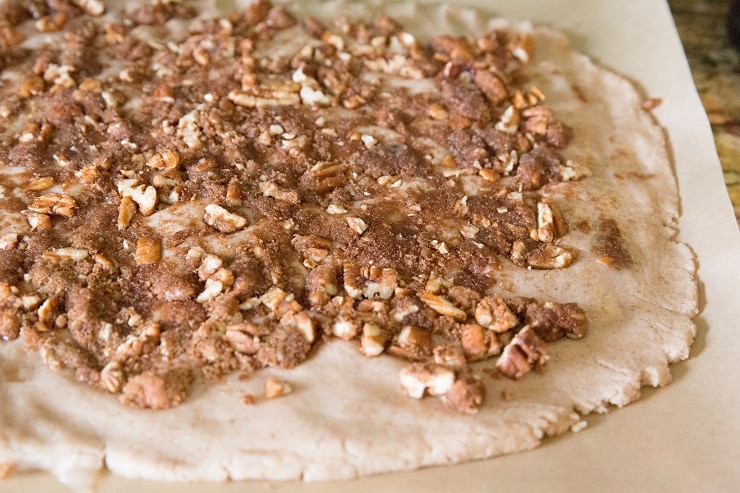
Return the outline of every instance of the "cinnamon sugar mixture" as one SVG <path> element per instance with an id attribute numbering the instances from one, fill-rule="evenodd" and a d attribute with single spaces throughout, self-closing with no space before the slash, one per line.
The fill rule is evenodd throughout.
<path id="1" fill-rule="evenodd" d="M 0 340 L 22 339 L 30 351 L 38 351 L 52 369 L 72 369 L 77 380 L 119 396 L 125 404 L 158 409 L 180 404 L 195 376 L 215 377 L 272 366 L 290 368 L 303 362 L 323 341 L 350 339 L 367 358 L 387 353 L 411 362 L 400 374 L 402 389 L 412 397 L 435 395 L 462 412 L 475 412 L 483 399 L 482 387 L 470 363 L 491 358 L 500 373 L 516 379 L 547 361 L 546 343 L 585 335 L 588 321 L 578 305 L 510 297 L 497 290 L 496 272 L 503 268 L 561 269 L 576 261 L 576 251 L 558 241 L 568 226 L 556 203 L 540 197 L 541 189 L 584 177 L 586 171 L 558 155 L 570 140 L 570 128 L 553 118 L 544 95 L 518 72 L 534 49 L 527 33 L 492 31 L 477 39 L 441 36 L 424 45 L 387 16 L 364 22 L 341 18 L 328 27 L 313 18 L 295 19 L 286 9 L 259 0 L 247 10 L 216 19 L 197 18 L 190 6 L 159 2 L 124 13 L 105 13 L 99 0 L 10 0 L 0 5 L 0 164 Z"/>

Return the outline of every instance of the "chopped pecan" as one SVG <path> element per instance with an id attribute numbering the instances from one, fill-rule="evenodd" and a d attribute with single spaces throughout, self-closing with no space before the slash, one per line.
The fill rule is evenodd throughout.
<path id="1" fill-rule="evenodd" d="M 519 320 L 511 311 L 502 298 L 498 294 L 480 299 L 475 308 L 475 318 L 477 322 L 486 328 L 497 333 L 505 332 L 519 324 Z"/>
<path id="2" fill-rule="evenodd" d="M 340 339 L 349 340 L 354 339 L 358 334 L 360 330 L 360 324 L 358 321 L 340 316 L 334 322 L 332 326 L 332 334 Z"/>
<path id="3" fill-rule="evenodd" d="M 442 397 L 443 402 L 450 407 L 466 414 L 477 414 L 485 396 L 485 388 L 479 379 L 472 376 L 464 376 L 456 379 L 452 386 Z"/>
<path id="4" fill-rule="evenodd" d="M 106 364 L 102 369 L 100 373 L 100 379 L 106 389 L 110 392 L 115 394 L 120 392 L 123 386 L 124 374 L 120 363 L 113 361 Z"/>
<path id="5" fill-rule="evenodd" d="M 363 219 L 356 217 L 347 217 L 346 220 L 349 227 L 359 235 L 362 235 L 366 230 L 368 226 Z"/>
<path id="6" fill-rule="evenodd" d="M 367 279 L 363 291 L 363 296 L 368 299 L 379 298 L 385 300 L 389 299 L 393 294 L 397 286 L 397 273 L 395 269 L 387 268 L 381 268 L 376 266 L 372 266 L 364 269 L 363 275 Z"/>
<path id="7" fill-rule="evenodd" d="M 300 203 L 301 199 L 299 193 L 295 191 L 287 191 L 280 188 L 274 183 L 270 182 L 260 182 L 259 187 L 264 196 L 273 198 L 280 201 L 295 205 Z"/>
<path id="8" fill-rule="evenodd" d="M 422 398 L 425 393 L 434 396 L 440 396 L 445 394 L 452 389 L 455 382 L 455 373 L 451 370 L 435 363 L 414 363 L 401 370 L 399 374 L 401 386 L 404 392 L 410 397 L 417 399 Z"/>
<path id="9" fill-rule="evenodd" d="M 226 331 L 224 335 L 227 341 L 233 346 L 236 351 L 250 355 L 255 354 L 258 352 L 260 345 L 260 340 L 255 334 L 257 331 L 253 324 L 245 323 L 239 323 L 237 324 L 231 324 L 226 327 Z"/>
<path id="10" fill-rule="evenodd" d="M 180 157 L 179 153 L 172 151 L 165 151 L 153 155 L 146 163 L 147 166 L 158 170 L 170 171 L 176 169 L 180 163 Z"/>
<path id="11" fill-rule="evenodd" d="M 37 197 L 28 207 L 29 210 L 40 214 L 52 214 L 66 217 L 70 217 L 74 216 L 74 210 L 76 207 L 76 203 L 74 198 L 70 196 L 52 193 Z"/>
<path id="12" fill-rule="evenodd" d="M 419 361 L 427 359 L 432 355 L 432 341 L 431 334 L 426 330 L 413 326 L 404 326 L 387 350 L 390 354 L 414 361 Z"/>
<path id="13" fill-rule="evenodd" d="M 264 394 L 266 398 L 271 399 L 289 394 L 293 391 L 292 387 L 286 382 L 278 377 L 273 376 L 266 379 L 265 385 Z"/>
<path id="14" fill-rule="evenodd" d="M 526 258 L 526 262 L 532 267 L 540 269 L 558 269 L 570 266 L 576 259 L 576 251 L 570 248 L 551 244 L 545 244 L 527 253 Z"/>
<path id="15" fill-rule="evenodd" d="M 148 216 L 152 214 L 156 209 L 158 197 L 156 189 L 152 186 L 148 186 L 139 183 L 138 179 L 133 178 L 120 181 L 117 185 L 118 190 L 122 198 L 122 203 L 124 198 L 128 197 L 137 205 L 139 210 L 143 215 Z"/>
<path id="16" fill-rule="evenodd" d="M 464 354 L 459 348 L 450 346 L 436 346 L 433 351 L 433 361 L 438 364 L 453 368 L 460 368 L 466 366 L 466 360 Z"/>
<path id="17" fill-rule="evenodd" d="M 584 337 L 588 329 L 588 324 L 585 311 L 574 303 L 563 304 L 548 302 L 541 305 L 533 302 L 527 304 L 525 312 L 525 322 L 544 340 L 550 342 L 566 337 L 576 339 Z"/>
<path id="18" fill-rule="evenodd" d="M 160 238 L 142 237 L 137 240 L 135 257 L 137 265 L 143 265 L 156 263 L 160 261 L 162 253 L 162 246 Z"/>
<path id="19" fill-rule="evenodd" d="M 336 272 L 336 268 L 329 265 L 319 265 L 310 272 L 306 280 L 306 289 L 308 292 L 309 303 L 313 306 L 318 306 L 326 304 L 334 296 L 338 294 Z"/>
<path id="20" fill-rule="evenodd" d="M 474 81 L 484 95 L 496 106 L 508 98 L 508 91 L 503 81 L 495 74 L 487 70 L 475 70 Z"/>
<path id="21" fill-rule="evenodd" d="M 468 361 L 476 361 L 484 359 L 497 354 L 501 351 L 500 345 L 495 335 L 477 324 L 466 324 L 461 326 L 460 331 L 461 334 L 460 339 L 464 355 Z"/>
<path id="22" fill-rule="evenodd" d="M 363 281 L 360 270 L 357 266 L 350 264 L 345 264 L 343 268 L 343 284 L 345 291 L 350 298 L 357 299 L 361 298 L 363 293 L 363 286 L 362 288 Z"/>
<path id="23" fill-rule="evenodd" d="M 223 233 L 233 233 L 245 227 L 247 222 L 246 218 L 230 212 L 224 208 L 216 204 L 210 204 L 205 207 L 204 221 L 209 225 Z"/>
<path id="24" fill-rule="evenodd" d="M 373 323 L 365 323 L 362 328 L 361 343 L 361 350 L 367 357 L 374 357 L 380 355 L 385 349 L 385 345 L 387 341 L 386 336 L 378 325 Z"/>
<path id="25" fill-rule="evenodd" d="M 439 314 L 451 317 L 456 320 L 461 322 L 467 320 L 467 314 L 462 310 L 454 305 L 445 297 L 428 292 L 423 292 L 420 298 L 427 306 Z"/>
<path id="26" fill-rule="evenodd" d="M 496 364 L 496 368 L 503 374 L 508 377 L 514 379 L 518 379 L 528 372 L 534 367 L 544 365 L 548 358 L 542 342 L 533 329 L 526 325 L 522 330 L 518 332 L 510 342 L 505 347 Z"/>

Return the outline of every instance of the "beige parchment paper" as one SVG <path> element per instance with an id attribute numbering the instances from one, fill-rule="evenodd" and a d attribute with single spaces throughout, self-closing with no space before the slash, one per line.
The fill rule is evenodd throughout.
<path id="1" fill-rule="evenodd" d="M 697 258 L 701 314 L 697 317 L 698 334 L 689 360 L 672 368 L 673 382 L 661 390 L 643 389 L 643 399 L 606 415 L 589 415 L 587 428 L 579 433 L 546 440 L 539 449 L 521 454 L 460 465 L 332 483 L 280 483 L 174 484 L 124 480 L 110 475 L 100 479 L 97 492 L 210 492 L 293 491 L 308 492 L 355 491 L 359 492 L 396 491 L 728 491 L 740 489 L 740 365 L 735 353 L 740 346 L 740 331 L 737 284 L 740 280 L 740 238 L 724 186 L 709 124 L 698 97 L 668 6 L 665 2 L 640 0 L 572 2 L 567 0 L 459 1 L 450 3 L 474 6 L 493 15 L 548 24 L 569 34 L 576 49 L 589 55 L 600 63 L 632 79 L 648 96 L 661 98 L 663 102 L 653 113 L 666 131 L 680 190 L 682 209 L 679 240 L 690 245 Z M 27 491 L 68 491 L 48 474 L 25 475 L 0 482 L 0 493 Z"/>

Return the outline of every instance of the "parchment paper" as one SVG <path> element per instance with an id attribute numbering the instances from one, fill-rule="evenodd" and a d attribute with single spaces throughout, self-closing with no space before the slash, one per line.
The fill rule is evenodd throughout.
<path id="1" fill-rule="evenodd" d="M 740 345 L 740 331 L 737 284 L 740 280 L 740 239 L 724 184 L 708 121 L 701 105 L 668 6 L 664 2 L 639 0 L 574 2 L 567 0 L 520 0 L 516 2 L 460 0 L 454 3 L 475 6 L 500 16 L 531 20 L 567 31 L 576 48 L 635 81 L 649 96 L 662 98 L 663 104 L 653 112 L 667 133 L 676 169 L 682 202 L 679 240 L 690 245 L 697 257 L 702 311 L 697 320 L 698 334 L 689 360 L 672 368 L 674 379 L 668 387 L 658 390 L 644 389 L 642 400 L 607 415 L 587 416 L 588 427 L 579 433 L 546 440 L 541 448 L 527 453 L 457 466 L 433 468 L 409 473 L 373 477 L 342 483 L 292 483 L 172 484 L 122 480 L 108 475 L 100 480 L 98 492 L 205 492 L 298 491 L 302 492 L 453 491 L 737 491 L 740 487 L 740 369 L 736 352 Z M 0 482 L 0 492 L 69 491 L 49 475 L 42 473 L 26 475 Z"/>

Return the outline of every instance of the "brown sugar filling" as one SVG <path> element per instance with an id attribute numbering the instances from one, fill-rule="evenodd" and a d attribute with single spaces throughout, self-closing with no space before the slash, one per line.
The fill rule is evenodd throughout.
<path id="1" fill-rule="evenodd" d="M 23 227 L 8 227 L 0 241 L 0 339 L 22 339 L 54 369 L 71 369 L 77 380 L 118 395 L 125 404 L 158 409 L 179 405 L 196 375 L 210 378 L 272 366 L 290 368 L 302 363 L 324 340 L 353 340 L 367 358 L 386 353 L 413 362 L 401 375 L 402 388 L 414 398 L 429 393 L 462 412 L 475 413 L 484 395 L 470 364 L 497 356 L 498 372 L 516 379 L 547 361 L 545 344 L 565 337 L 581 338 L 587 331 L 585 312 L 576 305 L 495 295 L 496 274 L 505 264 L 534 269 L 565 269 L 576 260 L 576 251 L 559 241 L 568 225 L 556 202 L 542 197 L 541 188 L 581 178 L 581 171 L 558 153 L 572 139 L 570 127 L 554 118 L 541 91 L 527 82 L 520 70 L 534 50 L 530 35 L 497 29 L 474 39 L 440 36 L 422 44 L 388 16 L 366 22 L 340 18 L 330 28 L 313 18 L 297 19 L 285 9 L 259 0 L 247 10 L 216 19 L 195 18 L 195 11 L 175 3 L 148 5 L 123 15 L 102 17 L 95 0 L 83 3 L 6 1 L 0 9 L 0 68 L 16 77 L 0 88 L 0 157 L 3 212 L 23 218 Z M 59 43 L 23 43 L 29 29 L 54 33 Z M 628 252 L 603 240 L 619 265 L 628 265 Z M 173 21 L 187 26 L 179 39 L 161 35 Z"/>

